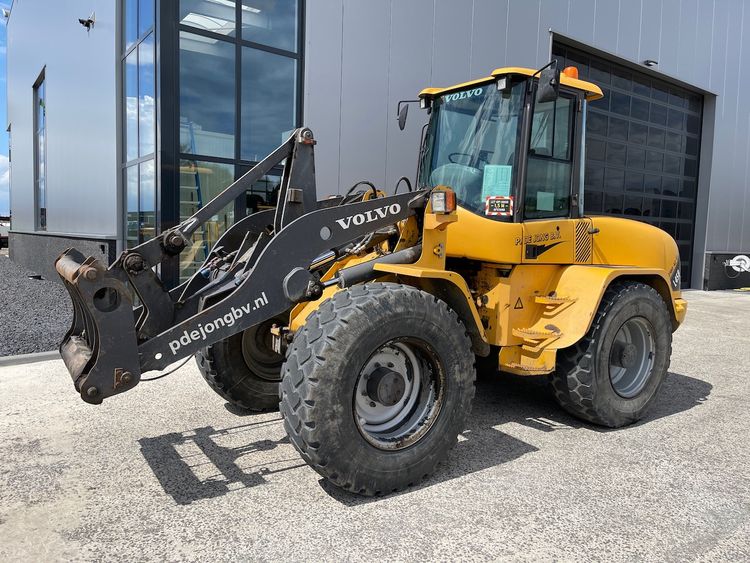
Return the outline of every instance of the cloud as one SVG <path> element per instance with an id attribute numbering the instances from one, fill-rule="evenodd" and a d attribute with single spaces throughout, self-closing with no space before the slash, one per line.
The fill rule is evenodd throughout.
<path id="1" fill-rule="evenodd" d="M 0 215 L 9 215 L 9 179 L 10 175 L 9 168 L 9 160 L 7 155 L 0 155 Z"/>

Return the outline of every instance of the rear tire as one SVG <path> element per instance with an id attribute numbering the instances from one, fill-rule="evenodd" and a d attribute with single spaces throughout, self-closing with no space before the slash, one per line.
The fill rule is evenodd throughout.
<path id="1" fill-rule="evenodd" d="M 557 369 L 550 377 L 556 399 L 565 410 L 577 417 L 596 424 L 611 427 L 621 427 L 635 422 L 642 418 L 652 403 L 666 376 L 671 354 L 672 324 L 665 302 L 654 288 L 639 282 L 626 281 L 615 283 L 606 290 L 589 332 L 574 346 L 557 352 Z"/>
<path id="2" fill-rule="evenodd" d="M 390 283 L 371 283 L 340 291 L 320 305 L 295 335 L 283 367 L 280 409 L 289 438 L 304 460 L 328 481 L 345 490 L 369 496 L 396 491 L 420 481 L 433 472 L 437 464 L 445 458 L 462 430 L 473 400 L 475 372 L 471 341 L 459 317 L 442 301 L 413 287 Z"/>
<path id="3" fill-rule="evenodd" d="M 196 360 L 201 374 L 212 389 L 225 400 L 235 406 L 248 411 L 262 411 L 277 410 L 279 401 L 279 389 L 283 356 L 272 351 L 270 339 L 270 329 L 273 324 L 285 325 L 288 320 L 288 316 L 280 316 L 266 321 L 205 348 L 196 353 Z"/>

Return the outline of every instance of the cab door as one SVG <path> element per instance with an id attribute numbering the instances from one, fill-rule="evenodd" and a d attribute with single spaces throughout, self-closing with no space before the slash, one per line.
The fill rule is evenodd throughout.
<path id="1" fill-rule="evenodd" d="M 549 102 L 535 103 L 532 115 L 526 166 L 521 197 L 521 209 L 523 226 L 522 249 L 522 263 L 566 264 L 591 262 L 591 251 L 585 252 L 585 247 L 591 245 L 590 220 L 580 217 L 579 198 L 581 179 L 581 162 L 583 119 L 583 95 L 573 91 L 562 91 L 557 99 Z"/>

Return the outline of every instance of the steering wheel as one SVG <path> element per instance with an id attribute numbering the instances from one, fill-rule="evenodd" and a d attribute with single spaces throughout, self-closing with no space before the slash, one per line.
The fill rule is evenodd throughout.
<path id="1" fill-rule="evenodd" d="M 448 158 L 449 162 L 456 164 L 462 164 L 453 159 L 458 156 L 467 157 L 470 161 L 472 157 L 472 155 L 470 154 L 458 152 L 453 152 L 448 155 Z"/>

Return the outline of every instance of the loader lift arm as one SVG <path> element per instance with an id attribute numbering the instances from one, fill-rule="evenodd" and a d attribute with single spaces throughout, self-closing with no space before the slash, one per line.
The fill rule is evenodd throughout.
<path id="1" fill-rule="evenodd" d="M 337 256 L 340 248 L 425 210 L 426 190 L 366 200 L 360 196 L 346 196 L 316 201 L 313 148 L 315 143 L 311 130 L 302 127 L 277 149 L 184 222 L 135 248 L 126 251 L 108 268 L 92 257 L 86 258 L 73 248 L 66 251 L 56 260 L 56 268 L 74 303 L 74 322 L 60 346 L 61 355 L 83 400 L 94 404 L 135 387 L 144 372 L 161 369 L 203 348 L 284 312 L 297 303 L 319 298 L 324 288 L 312 265 L 321 255 Z M 198 272 L 183 284 L 168 292 L 154 269 L 164 258 L 179 255 L 197 229 L 275 166 L 284 163 L 277 208 L 247 216 L 228 229 L 216 243 Z M 136 296 L 142 305 L 133 307 Z"/>

